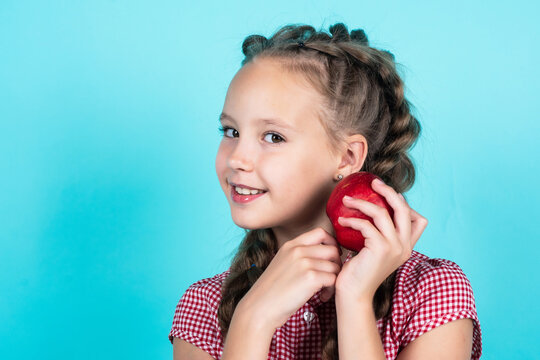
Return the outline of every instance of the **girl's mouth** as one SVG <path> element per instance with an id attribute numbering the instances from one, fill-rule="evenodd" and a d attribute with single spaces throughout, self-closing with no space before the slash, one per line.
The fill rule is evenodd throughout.
<path id="1" fill-rule="evenodd" d="M 231 186 L 231 197 L 234 202 L 239 203 L 247 203 L 252 201 L 264 195 L 267 191 L 263 191 L 262 193 L 258 193 L 253 195 L 251 194 L 241 194 L 237 192 L 235 187 Z"/>

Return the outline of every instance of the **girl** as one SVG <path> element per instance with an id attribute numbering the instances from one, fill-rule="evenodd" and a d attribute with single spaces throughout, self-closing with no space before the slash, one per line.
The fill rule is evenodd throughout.
<path id="1" fill-rule="evenodd" d="M 391 53 L 370 47 L 365 33 L 361 29 L 350 32 L 343 23 L 330 26 L 329 34 L 309 26 L 286 25 L 268 39 L 259 35 L 248 36 L 241 45 L 245 58 L 229 87 L 220 119 L 223 136 L 216 158 L 216 173 L 230 206 L 233 221 L 247 232 L 228 270 L 211 278 L 200 280 L 189 287 L 178 303 L 170 335 L 175 359 L 406 359 L 479 359 L 481 352 L 481 334 L 471 285 L 458 265 L 448 260 L 431 258 L 412 250 L 428 223 L 426 219 L 409 206 L 402 193 L 413 186 L 415 169 L 408 153 L 422 129 L 404 96 L 404 85 L 395 68 L 394 57 Z M 361 232 L 366 239 L 364 248 L 358 253 L 343 250 L 335 240 L 333 228 L 325 212 L 326 203 L 335 185 L 345 176 L 358 171 L 370 171 L 385 181 L 372 183 L 373 190 L 384 196 L 395 212 L 393 220 L 385 209 L 359 199 L 343 199 L 344 205 L 361 211 L 373 218 L 375 225 L 357 218 L 340 218 L 340 223 Z"/>

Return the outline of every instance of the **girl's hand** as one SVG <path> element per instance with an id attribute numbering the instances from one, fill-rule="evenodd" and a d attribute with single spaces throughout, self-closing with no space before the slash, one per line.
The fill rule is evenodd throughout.
<path id="1" fill-rule="evenodd" d="M 282 245 L 266 269 L 239 303 L 243 311 L 247 311 L 250 315 L 255 317 L 274 330 L 282 325 L 321 288 L 325 288 L 321 294 L 330 298 L 334 292 L 337 275 L 341 269 L 340 248 L 335 238 L 321 228 L 315 228 Z"/>
<path id="2" fill-rule="evenodd" d="M 365 247 L 361 249 L 359 253 L 344 265 L 336 281 L 336 291 L 339 296 L 351 297 L 358 300 L 371 302 L 378 287 L 391 273 L 408 260 L 414 247 L 427 225 L 428 221 L 408 205 L 403 195 L 399 194 L 391 187 L 376 179 L 372 183 L 372 188 L 384 197 L 394 211 L 394 217 L 393 221 L 386 209 L 370 202 L 359 199 L 343 200 L 344 204 L 348 207 L 357 209 L 373 219 L 376 227 L 369 221 L 364 219 L 339 217 L 338 221 L 343 226 L 348 226 L 361 232 L 365 239 Z"/>

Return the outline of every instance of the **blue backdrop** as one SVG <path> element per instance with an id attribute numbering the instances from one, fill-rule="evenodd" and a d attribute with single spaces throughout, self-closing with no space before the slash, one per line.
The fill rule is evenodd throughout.
<path id="1" fill-rule="evenodd" d="M 217 121 L 229 83 L 241 64 L 241 40 L 253 33 L 268 35 L 286 23 L 308 23 L 319 29 L 342 21 L 351 29 L 364 28 L 373 45 L 394 52 L 406 83 L 408 96 L 423 127 L 422 136 L 412 153 L 418 169 L 417 182 L 408 195 L 410 205 L 431 221 L 415 249 L 431 257 L 443 257 L 459 263 L 471 281 L 482 328 L 485 359 L 540 359 L 537 349 L 538 299 L 539 206 L 538 175 L 539 95 L 538 2 L 532 1 L 366 1 L 350 0 L 338 2 L 288 1 L 257 2 L 241 1 L 188 2 L 184 1 L 38 1 L 2 0 L 0 10 L 0 359 L 171 359 L 173 349 L 167 338 L 177 302 L 190 283 L 226 270 L 243 233 L 230 219 L 229 207 L 215 175 L 214 161 L 220 138 Z"/>

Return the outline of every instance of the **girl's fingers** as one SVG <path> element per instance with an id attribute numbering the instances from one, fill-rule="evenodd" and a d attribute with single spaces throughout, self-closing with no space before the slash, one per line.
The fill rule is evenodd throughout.
<path id="1" fill-rule="evenodd" d="M 326 260 L 322 260 L 310 258 L 305 258 L 307 259 L 302 259 L 302 264 L 307 270 L 321 272 L 338 274 L 341 270 L 341 266 L 332 261 Z"/>
<path id="2" fill-rule="evenodd" d="M 352 228 L 361 232 L 364 238 L 380 238 L 380 234 L 376 227 L 368 220 L 356 218 L 344 217 L 339 217 L 338 222 L 343 226 L 347 226 Z"/>
<path id="3" fill-rule="evenodd" d="M 330 245 L 320 244 L 316 245 L 306 246 L 299 246 L 302 248 L 298 250 L 302 257 L 315 259 L 322 260 L 326 260 L 331 261 L 341 266 L 341 258 L 339 252 L 339 248 Z"/>
<path id="4" fill-rule="evenodd" d="M 321 301 L 326 302 L 330 299 L 335 292 L 335 282 L 337 278 L 337 274 L 332 274 L 326 273 L 328 274 L 321 274 L 323 279 L 323 283 L 322 290 L 320 296 Z"/>
<path id="5" fill-rule="evenodd" d="M 322 228 L 318 227 L 300 235 L 295 239 L 285 242 L 280 249 L 281 252 L 287 253 L 295 259 L 302 258 L 311 258 L 331 261 L 341 266 L 341 249 L 336 239 Z"/>
<path id="6" fill-rule="evenodd" d="M 411 232 L 411 222 L 410 207 L 402 195 L 397 193 L 392 187 L 385 184 L 377 179 L 372 182 L 373 189 L 383 196 L 394 211 L 394 223 L 396 231 L 398 234 L 398 239 L 402 242 L 409 241 Z"/>
<path id="7" fill-rule="evenodd" d="M 413 209 L 407 204 L 410 212 L 411 224 L 411 248 L 415 248 L 414 247 L 421 236 L 421 235 L 427 226 L 428 220 Z M 406 202 L 405 197 L 401 194 L 398 195 Z"/>
<path id="8" fill-rule="evenodd" d="M 387 220 L 392 220 L 386 209 L 367 201 L 359 199 L 355 199 L 349 200 L 343 199 L 344 204 L 349 207 L 356 208 L 372 218 L 375 224 L 383 236 L 391 241 L 396 240 L 400 241 L 405 248 L 413 249 L 427 225 L 427 219 L 422 216 L 410 207 L 405 198 L 402 194 L 398 194 L 392 187 L 385 184 L 381 181 L 377 179 L 372 182 L 372 188 L 384 197 L 394 211 L 394 218 L 392 222 Z M 397 240 L 395 237 L 397 233 Z"/>
<path id="9" fill-rule="evenodd" d="M 392 220 L 387 210 L 368 201 L 363 200 L 355 198 L 348 200 L 344 196 L 343 202 L 347 207 L 354 208 L 360 211 L 366 215 L 372 218 L 377 228 L 383 236 L 387 239 L 391 241 L 399 241 L 396 238 L 396 231 Z"/>
<path id="10" fill-rule="evenodd" d="M 291 241 L 287 241 L 284 245 L 290 246 L 292 247 L 300 245 L 308 246 L 309 245 L 316 245 L 321 244 L 334 246 L 339 247 L 337 240 L 321 227 L 316 228 L 304 233 Z"/>

